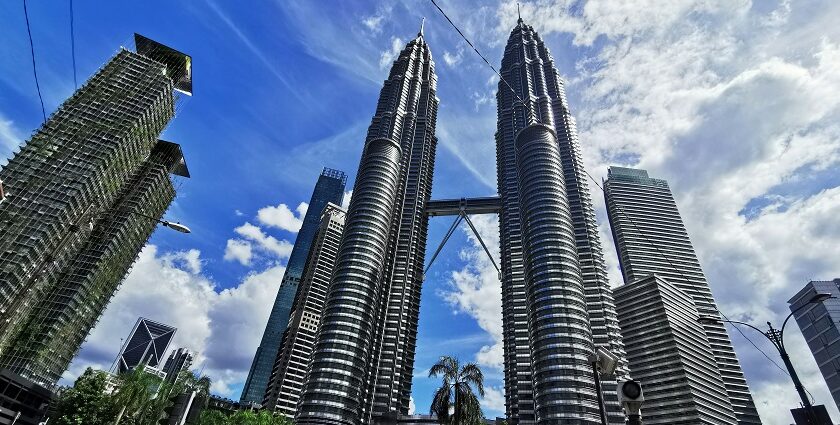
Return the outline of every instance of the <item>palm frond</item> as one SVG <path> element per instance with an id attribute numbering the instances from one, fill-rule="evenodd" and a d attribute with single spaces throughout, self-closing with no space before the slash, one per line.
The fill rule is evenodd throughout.
<path id="1" fill-rule="evenodd" d="M 485 393 L 483 385 L 483 374 L 480 369 L 476 364 L 471 362 L 466 364 L 461 370 L 460 375 L 461 381 L 466 383 L 475 385 L 476 388 L 481 396 L 484 397 Z"/>
<path id="2" fill-rule="evenodd" d="M 447 424 L 449 421 L 449 414 L 451 394 L 451 387 L 448 385 L 444 385 L 435 391 L 430 409 L 430 413 L 436 415 L 439 424 Z"/>

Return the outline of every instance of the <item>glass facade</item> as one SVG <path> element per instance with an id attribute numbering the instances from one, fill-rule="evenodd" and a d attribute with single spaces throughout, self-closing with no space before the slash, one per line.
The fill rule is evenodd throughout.
<path id="1" fill-rule="evenodd" d="M 289 417 L 294 417 L 306 374 L 308 370 L 317 334 L 337 256 L 346 217 L 346 212 L 336 205 L 328 204 L 324 211 L 305 267 L 288 326 L 284 333 L 282 345 L 277 357 L 263 404 L 267 408 L 278 411 Z"/>
<path id="2" fill-rule="evenodd" d="M 283 333 L 286 329 L 294 300 L 312 243 L 319 226 L 321 214 L 328 203 L 342 205 L 347 176 L 344 172 L 328 168 L 324 168 L 315 186 L 301 227 L 297 235 L 286 269 L 259 346 L 255 355 L 239 402 L 261 403 L 265 394 L 274 365 L 282 340 Z"/>
<path id="3" fill-rule="evenodd" d="M 702 325 L 698 321 L 699 314 L 691 297 L 655 274 L 614 289 L 621 328 L 633 378 L 643 383 L 645 401 L 642 408 L 645 425 L 737 424 L 736 418 L 710 344 Z"/>
<path id="4" fill-rule="evenodd" d="M 604 185 L 606 205 L 625 285 L 631 285 L 635 282 L 655 274 L 692 298 L 696 309 L 701 316 L 720 317 L 708 283 L 696 255 L 669 187 L 665 180 L 650 178 L 645 170 L 616 167 L 610 167 L 608 177 Z M 729 400 L 739 424 L 757 424 L 761 423 L 748 387 L 728 334 L 722 323 L 706 323 L 703 327 L 714 354 L 717 369 L 723 379 Z M 645 354 L 637 353 L 642 358 L 630 359 L 631 364 L 646 360 Z M 645 411 L 650 411 L 653 407 L 647 406 Z M 646 394 L 651 384 L 645 387 Z"/>
<path id="5" fill-rule="evenodd" d="M 435 129 L 438 101 L 436 95 L 436 78 L 430 50 L 421 33 L 410 41 L 395 60 L 381 91 L 376 111 L 368 131 L 343 235 L 312 358 L 311 368 L 302 392 L 295 423 L 304 424 L 342 424 L 375 423 L 379 416 L 407 413 L 410 400 L 427 224 L 425 208 L 430 196 L 436 145 Z"/>
<path id="6" fill-rule="evenodd" d="M 800 307 L 818 293 L 829 293 L 834 297 L 819 303 L 809 304 L 796 312 L 794 316 L 823 376 L 836 404 L 840 409 L 840 328 L 840 277 L 831 281 L 811 281 L 793 297 L 789 301 L 791 311 Z"/>
<path id="7" fill-rule="evenodd" d="M 552 421 L 575 420 L 582 424 L 600 423 L 592 371 L 587 359 L 595 345 L 605 348 L 619 358 L 618 375 L 626 374 L 627 368 L 612 292 L 609 284 L 592 203 L 581 158 L 581 149 L 574 120 L 569 109 L 563 80 L 559 75 L 547 47 L 535 30 L 520 19 L 507 40 L 500 71 L 508 85 L 500 81 L 497 93 L 497 123 L 496 142 L 498 190 L 501 198 L 500 227 L 506 410 L 508 422 L 512 424 L 557 423 Z M 603 379 L 603 390 L 609 423 L 624 424 L 624 418 L 617 400 L 615 376 Z M 547 266 L 553 261 L 539 255 L 548 245 L 562 264 L 562 271 Z M 542 139 L 534 143 L 516 139 L 536 127 L 549 129 L 541 136 L 531 135 L 527 138 Z M 534 327 L 536 322 L 557 327 L 557 332 L 542 332 Z M 536 296 L 533 283 L 541 284 L 552 295 Z M 528 225 L 529 220 L 550 223 L 542 228 Z M 561 339 L 562 354 L 550 352 Z M 541 273 L 547 268 L 555 275 Z"/>

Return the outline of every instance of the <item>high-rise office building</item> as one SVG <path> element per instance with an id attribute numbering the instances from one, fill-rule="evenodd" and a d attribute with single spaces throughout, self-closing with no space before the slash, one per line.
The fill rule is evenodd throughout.
<path id="1" fill-rule="evenodd" d="M 277 354 L 282 342 L 283 333 L 288 325 L 290 312 L 314 237 L 319 225 L 321 214 L 328 203 L 342 205 L 347 176 L 344 172 L 328 168 L 324 168 L 315 186 L 305 215 L 286 266 L 286 270 L 279 289 L 259 346 L 256 352 L 240 399 L 242 403 L 261 403 L 265 394 Z"/>
<path id="2" fill-rule="evenodd" d="M 650 178 L 645 170 L 611 167 L 604 188 L 608 214 L 625 284 L 630 285 L 639 280 L 655 274 L 692 298 L 698 313 L 702 316 L 720 317 L 707 281 L 694 250 L 666 180 Z M 703 323 L 703 328 L 714 355 L 717 368 L 723 380 L 731 404 L 739 424 L 756 424 L 760 422 L 754 403 L 729 337 L 722 323 Z M 646 395 L 650 388 L 656 388 L 657 382 L 648 382 L 645 388 Z M 645 362 L 645 358 L 630 359 L 630 363 Z M 646 404 L 645 408 L 649 413 L 653 407 Z"/>
<path id="3" fill-rule="evenodd" d="M 191 92 L 191 57 L 136 34 L 136 52 L 122 49 L 62 105 L 0 172 L 6 196 L 0 207 L 0 334 L 0 369 L 6 368 L 46 387 L 56 383 L 109 301 L 175 195 L 171 174 L 189 177 L 180 146 L 157 138 L 173 117 L 180 94 Z"/>
<path id="4" fill-rule="evenodd" d="M 618 373 L 626 374 L 627 366 L 612 294 L 608 280 L 591 199 L 583 167 L 575 123 L 566 100 L 564 85 L 546 45 L 533 28 L 519 19 L 507 42 L 500 70 L 504 80 L 499 83 L 497 95 L 498 114 L 496 138 L 498 190 L 501 198 L 500 227 L 503 278 L 502 289 L 506 405 L 508 421 L 514 424 L 543 423 L 574 418 L 582 423 L 600 423 L 598 403 L 592 371 L 587 359 L 593 350 L 593 344 L 609 350 L 620 359 Z M 604 379 L 604 396 L 609 423 L 625 423 L 617 400 L 615 378 Z"/>
<path id="5" fill-rule="evenodd" d="M 301 396 L 296 423 L 325 423 L 348 424 L 369 423 L 379 415 L 407 413 L 411 388 L 427 225 L 425 210 L 431 189 L 436 144 L 435 129 L 438 100 L 436 96 L 436 78 L 431 53 L 421 31 L 396 58 L 381 91 L 376 111 L 366 137 L 344 231 L 313 354 L 311 368 Z"/>
<path id="6" fill-rule="evenodd" d="M 631 371 L 634 379 L 643 383 L 645 400 L 642 410 L 645 425 L 737 424 L 736 418 L 709 342 L 702 325 L 698 321 L 699 314 L 691 297 L 665 280 L 654 274 L 615 289 L 617 310 Z"/>
<path id="7" fill-rule="evenodd" d="M 174 383 L 181 372 L 189 369 L 194 359 L 193 354 L 188 349 L 181 347 L 171 352 L 164 365 L 161 371 L 166 374 L 166 380 Z"/>
<path id="8" fill-rule="evenodd" d="M 141 365 L 157 368 L 164 362 L 163 358 L 177 330 L 176 328 L 141 317 L 137 321 L 121 348 L 113 369 L 114 373 L 123 373 Z"/>
<path id="9" fill-rule="evenodd" d="M 823 376 L 836 404 L 840 410 L 840 330 L 837 325 L 840 321 L 840 277 L 830 281 L 811 281 L 801 290 L 788 301 L 791 310 L 800 309 L 793 314 L 795 318 Z M 809 303 L 812 298 L 818 293 L 828 293 L 834 297 L 818 303 Z M 803 307 L 805 303 L 809 304 Z"/>
<path id="10" fill-rule="evenodd" d="M 283 340 L 262 405 L 290 417 L 294 417 L 306 374 L 311 358 L 316 336 L 333 272 L 347 212 L 330 202 L 322 213 L 320 225 L 315 236 L 303 274 L 290 318 L 289 325 L 284 333 Z"/>

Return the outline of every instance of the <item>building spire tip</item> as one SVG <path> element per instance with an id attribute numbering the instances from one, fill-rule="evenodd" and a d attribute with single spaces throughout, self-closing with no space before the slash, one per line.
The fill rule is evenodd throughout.
<path id="1" fill-rule="evenodd" d="M 517 7 L 518 19 L 518 23 L 522 23 L 523 21 L 521 17 L 520 3 L 518 1 L 517 3 Z"/>
<path id="2" fill-rule="evenodd" d="M 423 17 L 422 16 L 420 29 L 418 33 L 418 37 L 423 37 L 424 33 L 424 31 L 425 17 Z"/>

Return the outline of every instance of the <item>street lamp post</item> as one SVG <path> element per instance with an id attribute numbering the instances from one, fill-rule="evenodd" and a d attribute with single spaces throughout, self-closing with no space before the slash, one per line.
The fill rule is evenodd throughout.
<path id="1" fill-rule="evenodd" d="M 790 318 L 798 311 L 810 304 L 819 303 L 833 297 L 827 293 L 816 293 L 808 302 L 801 305 L 795 309 L 785 318 L 780 329 L 775 329 L 769 321 L 767 322 L 768 330 L 764 331 L 748 323 L 731 320 L 723 320 L 717 317 L 705 316 L 698 318 L 699 323 L 729 323 L 733 325 L 743 325 L 759 332 L 769 340 L 778 351 L 793 382 L 809 421 L 812 424 L 818 424 L 816 414 L 803 386 L 793 366 L 784 344 L 784 330 Z"/>

